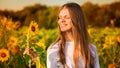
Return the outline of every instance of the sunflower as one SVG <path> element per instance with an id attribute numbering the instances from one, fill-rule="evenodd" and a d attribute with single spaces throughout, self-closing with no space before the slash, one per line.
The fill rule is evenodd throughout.
<path id="1" fill-rule="evenodd" d="M 10 51 L 12 46 L 12 43 L 8 42 L 10 43 L 6 43 L 8 44 L 6 45 L 8 50 Z"/>
<path id="2" fill-rule="evenodd" d="M 5 17 L 4 16 L 1 20 L 1 23 L 4 27 L 7 21 L 7 18 Z"/>
<path id="3" fill-rule="evenodd" d="M 45 49 L 46 47 L 44 43 L 40 43 L 42 44 L 38 46 L 42 47 L 41 48 Z"/>
<path id="4" fill-rule="evenodd" d="M 18 29 L 21 25 L 20 21 L 16 21 L 14 25 L 13 24 L 13 28 L 17 29 L 17 27 Z"/>
<path id="5" fill-rule="evenodd" d="M 120 35 L 118 38 L 117 36 L 117 40 L 120 44 Z"/>
<path id="6" fill-rule="evenodd" d="M 10 21 L 9 20 L 6 24 L 6 29 L 8 30 L 12 30 L 12 22 Z"/>
<path id="7" fill-rule="evenodd" d="M 109 47 L 109 45 L 105 43 L 103 45 L 103 49 L 108 49 Z"/>
<path id="8" fill-rule="evenodd" d="M 12 36 L 10 38 L 10 43 L 14 45 L 18 44 L 17 43 L 17 38 L 16 38 Z"/>
<path id="9" fill-rule="evenodd" d="M 2 62 L 7 61 L 10 56 L 9 53 L 10 52 L 6 49 L 0 49 L 0 61 Z"/>
<path id="10" fill-rule="evenodd" d="M 20 47 L 16 45 L 12 47 L 11 52 L 14 54 L 18 53 L 20 51 Z"/>
<path id="11" fill-rule="evenodd" d="M 109 63 L 108 68 L 116 68 L 114 64 L 110 64 Z"/>
<path id="12" fill-rule="evenodd" d="M 47 48 L 46 47 L 44 42 L 38 42 L 37 45 L 41 47 L 43 49 Z"/>
<path id="13" fill-rule="evenodd" d="M 32 21 L 30 24 L 30 28 L 29 26 L 30 32 L 33 36 L 34 35 L 37 33 L 38 28 L 38 24 L 36 22 Z"/>

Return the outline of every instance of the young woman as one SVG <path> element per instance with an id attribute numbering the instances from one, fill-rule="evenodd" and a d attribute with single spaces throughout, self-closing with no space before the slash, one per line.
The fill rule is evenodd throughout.
<path id="1" fill-rule="evenodd" d="M 78 4 L 74 3 L 68 3 L 64 4 L 64 5 L 60 7 L 58 18 L 58 24 L 59 30 L 58 37 L 54 43 L 50 46 L 49 47 L 47 51 L 47 68 L 99 68 L 99 62 L 98 57 L 97 50 L 95 46 L 96 45 L 91 44 L 89 41 L 88 33 L 86 27 L 84 16 L 81 8 Z"/>

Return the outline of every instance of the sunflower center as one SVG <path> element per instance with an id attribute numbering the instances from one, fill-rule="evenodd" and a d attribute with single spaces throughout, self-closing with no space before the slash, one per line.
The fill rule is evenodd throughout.
<path id="1" fill-rule="evenodd" d="M 31 28 L 34 33 L 35 31 L 35 27 L 33 25 Z"/>
<path id="2" fill-rule="evenodd" d="M 17 23 L 16 26 L 20 26 L 20 23 Z"/>
<path id="3" fill-rule="evenodd" d="M 6 57 L 6 54 L 5 53 L 1 53 L 1 57 L 4 57 L 2 58 Z"/>
<path id="4" fill-rule="evenodd" d="M 15 41 L 13 40 L 10 41 L 13 43 L 15 43 Z"/>

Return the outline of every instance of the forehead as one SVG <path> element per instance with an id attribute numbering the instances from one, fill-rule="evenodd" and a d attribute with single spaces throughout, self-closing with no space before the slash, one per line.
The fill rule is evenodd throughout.
<path id="1" fill-rule="evenodd" d="M 65 7 L 61 9 L 59 13 L 59 15 L 69 15 L 69 11 L 68 8 Z"/>

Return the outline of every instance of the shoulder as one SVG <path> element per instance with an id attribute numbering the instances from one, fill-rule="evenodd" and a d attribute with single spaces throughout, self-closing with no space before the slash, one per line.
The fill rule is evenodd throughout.
<path id="1" fill-rule="evenodd" d="M 90 50 L 93 56 L 96 56 L 97 52 L 97 48 L 94 44 L 90 44 Z"/>
<path id="2" fill-rule="evenodd" d="M 58 42 L 57 44 L 56 42 L 55 44 L 49 46 L 47 50 L 47 54 L 48 53 L 54 52 L 59 50 Z"/>
<path id="3" fill-rule="evenodd" d="M 54 49 L 58 49 L 58 43 L 57 43 L 50 45 L 47 50 Z"/>
<path id="4" fill-rule="evenodd" d="M 94 50 L 98 49 L 95 47 L 97 46 L 91 43 L 90 44 L 90 49 Z"/>

